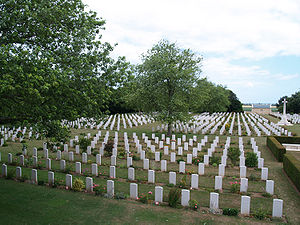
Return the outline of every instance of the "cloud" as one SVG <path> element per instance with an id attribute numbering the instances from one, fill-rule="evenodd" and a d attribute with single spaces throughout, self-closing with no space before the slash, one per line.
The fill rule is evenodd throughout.
<path id="1" fill-rule="evenodd" d="M 300 56 L 300 0 L 228 0 L 224 1 L 216 0 L 162 0 L 143 1 L 137 0 L 83 0 L 90 8 L 106 20 L 106 29 L 103 33 L 103 40 L 112 43 L 119 43 L 113 54 L 114 56 L 123 55 L 132 63 L 139 63 L 141 54 L 144 53 L 160 40 L 164 38 L 176 43 L 183 48 L 189 48 L 205 57 L 202 69 L 204 75 L 214 82 L 226 85 L 234 91 L 250 101 L 252 94 L 258 98 L 264 96 L 267 87 L 274 88 L 276 82 L 292 81 L 299 78 L 299 74 L 281 71 L 275 74 L 259 66 L 254 66 L 262 59 L 280 56 Z M 248 60 L 251 66 L 239 65 L 233 62 L 240 59 Z"/>

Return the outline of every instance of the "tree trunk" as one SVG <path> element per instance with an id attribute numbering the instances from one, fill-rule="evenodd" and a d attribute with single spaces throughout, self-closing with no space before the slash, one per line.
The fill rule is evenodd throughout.
<path id="1" fill-rule="evenodd" d="M 167 136 L 171 136 L 171 124 L 169 122 L 168 127 L 168 129 Z"/>

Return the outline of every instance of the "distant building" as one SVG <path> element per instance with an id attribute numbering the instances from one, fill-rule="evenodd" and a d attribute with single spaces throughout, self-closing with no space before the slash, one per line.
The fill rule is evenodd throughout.
<path id="1" fill-rule="evenodd" d="M 271 104 L 252 104 L 252 111 L 251 111 L 252 113 L 263 114 L 270 114 L 271 112 Z"/>
<path id="2" fill-rule="evenodd" d="M 255 103 L 253 104 L 243 104 L 243 108 L 244 112 L 251 112 L 259 114 L 270 114 L 272 112 L 276 112 L 278 111 L 276 106 L 275 104 L 271 105 L 272 104 L 259 103 Z"/>

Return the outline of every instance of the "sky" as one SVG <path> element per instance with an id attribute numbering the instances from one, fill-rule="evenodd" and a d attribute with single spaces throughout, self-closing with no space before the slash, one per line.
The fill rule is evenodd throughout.
<path id="1" fill-rule="evenodd" d="M 112 44 L 118 43 L 113 52 L 113 57 L 124 56 L 133 64 L 141 63 L 141 54 L 145 53 L 161 40 L 166 39 L 177 44 L 181 49 L 189 49 L 203 57 L 201 77 L 205 77 L 216 84 L 221 84 L 234 92 L 242 103 L 277 103 L 281 96 L 290 96 L 300 90 L 300 0 L 150 0 L 83 0 L 90 10 L 97 12 L 97 16 L 106 20 L 105 29 L 102 34 L 102 40 Z"/>

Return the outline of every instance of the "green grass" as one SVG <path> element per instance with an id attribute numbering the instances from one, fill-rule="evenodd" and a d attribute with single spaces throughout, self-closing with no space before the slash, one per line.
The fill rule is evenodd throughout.
<path id="1" fill-rule="evenodd" d="M 185 209 L 172 209 L 166 206 L 159 206 L 147 205 L 131 200 L 112 200 L 87 194 L 58 189 L 54 189 L 44 186 L 38 186 L 0 178 L 0 207 L 1 223 L 6 224 L 84 224 L 92 222 L 96 223 L 113 224 L 163 224 L 168 222 L 174 224 L 190 223 L 205 224 L 212 224 L 221 223 L 226 224 L 261 223 L 255 219 L 239 217 L 233 218 L 208 213 L 209 201 L 209 194 L 214 188 L 214 178 L 218 173 L 218 168 L 211 166 L 205 168 L 205 175 L 199 177 L 199 190 L 191 190 L 191 199 L 198 200 L 201 210 L 197 212 Z M 266 146 L 266 137 L 256 137 L 255 139 L 265 160 L 265 164 L 269 169 L 269 179 L 275 180 L 275 195 L 270 198 L 263 197 L 265 182 L 261 181 L 249 181 L 248 193 L 251 197 L 251 211 L 263 207 L 270 216 L 272 208 L 272 198 L 279 198 L 284 200 L 284 214 L 291 224 L 300 224 L 300 199 L 299 195 L 282 172 L 282 164 L 277 162 Z M 138 186 L 139 193 L 154 192 L 155 185 L 164 186 L 164 200 L 166 200 L 170 189 L 168 185 L 168 172 L 160 172 L 160 162 L 151 161 L 150 168 L 155 169 L 156 177 L 156 184 L 147 184 L 147 171 L 142 170 L 142 161 L 133 161 Z M 220 208 L 240 208 L 240 194 L 230 193 L 230 187 L 229 183 L 234 177 L 239 177 L 238 167 L 231 167 L 229 158 L 223 182 L 223 193 L 220 193 Z M 118 157 L 115 184 L 115 192 L 122 192 L 129 194 L 129 183 L 127 179 L 127 173 L 126 160 Z M 98 177 L 94 177 L 94 182 L 98 184 L 106 184 L 109 172 L 110 158 L 102 156 L 102 164 L 98 169 L 102 174 Z M 8 142 L 8 146 L 0 148 L 3 163 L 7 161 L 7 153 L 12 152 L 17 163 L 19 158 L 14 154 L 21 152 L 22 144 Z M 64 181 L 66 175 L 60 171 L 59 161 L 54 160 L 57 154 L 49 152 L 52 162 L 52 168 L 55 172 L 55 178 Z M 47 170 L 45 170 L 45 158 L 39 157 L 43 169 L 38 171 L 38 179 L 47 182 Z M 135 128 L 128 131 L 128 137 L 132 138 L 132 132 L 139 134 L 146 131 L 150 137 L 151 129 L 150 124 L 139 129 Z M 31 157 L 33 147 L 41 147 L 43 141 L 28 141 L 28 152 Z M 97 130 L 72 130 L 72 137 L 81 133 L 88 133 L 95 134 Z M 178 171 L 179 164 L 168 162 L 167 171 Z M 247 177 L 252 174 L 260 178 L 260 170 L 247 168 Z M 250 151 L 251 146 L 247 144 L 251 137 L 243 137 L 246 151 Z M 22 172 L 30 178 L 31 167 L 23 167 Z M 238 137 L 231 136 L 232 146 L 238 146 Z M 186 169 L 197 171 L 197 165 L 186 165 Z M 82 170 L 87 168 L 91 171 L 91 164 L 82 164 Z M 67 161 L 67 165 L 71 165 L 74 174 L 75 162 Z M 227 136 L 220 136 L 220 143 L 224 144 Z M 177 185 L 184 175 L 177 173 Z M 221 155 L 222 148 L 217 148 L 215 154 Z M 74 178 L 78 177 L 85 180 L 85 176 L 73 174 Z M 122 148 L 122 136 L 119 132 L 120 148 Z M 216 135 L 209 135 L 209 143 L 213 140 Z M 187 184 L 190 188 L 190 175 L 187 175 Z M 96 161 L 94 156 L 87 156 L 92 162 Z M 5 214 L 14 219 L 7 222 Z M 75 156 L 75 161 L 81 161 L 81 156 Z M 170 160 L 170 156 L 163 156 L 162 159 Z M 10 165 L 9 169 L 15 170 L 15 166 Z M 197 135 L 199 141 L 204 135 Z M 43 151 L 38 151 L 39 156 L 43 155 Z M 190 134 L 186 137 L 191 138 L 194 134 Z M 103 139 L 105 131 L 101 131 Z M 74 147 L 68 149 L 74 152 Z M 134 148 L 133 142 L 129 144 Z M 182 157 L 186 159 L 186 153 Z M 285 220 L 277 220 L 284 223 Z M 263 223 L 269 223 L 266 219 Z M 111 136 L 115 133 L 110 131 Z"/>

